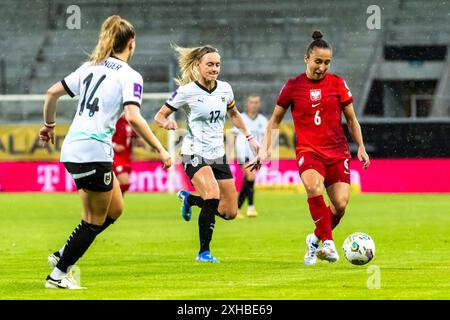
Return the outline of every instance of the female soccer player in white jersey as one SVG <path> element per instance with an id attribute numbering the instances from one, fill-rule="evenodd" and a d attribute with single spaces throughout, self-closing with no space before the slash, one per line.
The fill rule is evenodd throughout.
<path id="1" fill-rule="evenodd" d="M 88 61 L 72 73 L 48 89 L 44 107 L 44 125 L 40 130 L 39 135 L 44 144 L 54 142 L 57 100 L 63 95 L 80 96 L 76 113 L 61 149 L 61 160 L 74 180 L 80 195 L 83 208 L 82 221 L 75 229 L 62 249 L 49 256 L 49 262 L 54 268 L 46 280 L 45 287 L 50 288 L 77 289 L 81 288 L 70 275 L 71 266 L 84 254 L 99 233 L 105 229 L 121 215 L 123 210 L 123 202 L 119 184 L 112 171 L 113 157 L 112 138 L 116 123 L 122 112 L 135 131 L 150 145 L 159 151 L 164 167 L 170 167 L 172 162 L 169 154 L 154 135 L 140 112 L 142 97 L 143 80 L 141 75 L 127 64 L 135 51 L 135 31 L 133 26 L 127 21 L 118 16 L 110 16 L 103 22 L 97 45 Z"/>
<path id="2" fill-rule="evenodd" d="M 254 185 L 256 177 L 256 171 L 246 167 L 246 165 L 252 161 L 254 157 L 246 140 L 244 135 L 235 127 L 231 130 L 235 137 L 234 141 L 230 141 L 235 147 L 235 152 L 237 160 L 244 174 L 241 190 L 238 197 L 238 211 L 237 218 L 244 218 L 240 211 L 241 208 L 246 199 L 248 200 L 247 215 L 249 217 L 257 217 L 257 212 L 254 206 Z M 256 95 L 248 95 L 246 103 L 246 112 L 241 114 L 246 125 L 258 143 L 261 143 L 263 138 L 268 120 L 265 116 L 259 113 L 261 103 L 260 96 Z"/>
<path id="3" fill-rule="evenodd" d="M 179 64 L 181 71 L 181 77 L 176 81 L 180 86 L 170 97 L 155 116 L 155 121 L 162 127 L 168 130 L 178 129 L 175 120 L 168 120 L 169 115 L 180 108 L 184 108 L 187 114 L 187 121 L 188 131 L 183 141 L 181 153 L 186 174 L 200 196 L 195 196 L 186 191 L 182 190 L 177 195 L 182 201 L 182 216 L 188 222 L 191 218 L 191 205 L 198 205 L 201 209 L 198 222 L 199 226 L 200 248 L 196 260 L 202 262 L 219 262 L 216 258 L 211 255 L 210 247 L 215 221 L 215 214 L 227 220 L 234 219 L 237 213 L 237 194 L 232 174 L 225 158 L 224 142 L 224 124 L 227 115 L 235 126 L 241 130 L 249 141 L 252 151 L 256 154 L 259 146 L 247 128 L 236 107 L 232 87 L 226 82 L 217 80 L 221 66 L 221 59 L 217 49 L 210 46 L 187 48 L 174 47 L 179 54 Z"/>

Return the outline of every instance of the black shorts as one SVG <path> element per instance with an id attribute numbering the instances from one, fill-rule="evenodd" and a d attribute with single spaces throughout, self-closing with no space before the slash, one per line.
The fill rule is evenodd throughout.
<path id="1" fill-rule="evenodd" d="M 74 180 L 77 188 L 77 190 L 84 189 L 91 191 L 100 192 L 107 192 L 113 190 L 113 178 L 114 176 L 111 162 L 100 162 L 82 163 L 64 162 L 64 166 L 70 174 Z"/>
<path id="2" fill-rule="evenodd" d="M 225 156 L 215 159 L 206 159 L 198 155 L 182 155 L 182 162 L 184 166 L 185 172 L 191 181 L 197 171 L 203 167 L 208 166 L 212 168 L 213 173 L 216 180 L 232 179 L 233 177 L 229 166 L 226 162 L 226 158 Z"/>

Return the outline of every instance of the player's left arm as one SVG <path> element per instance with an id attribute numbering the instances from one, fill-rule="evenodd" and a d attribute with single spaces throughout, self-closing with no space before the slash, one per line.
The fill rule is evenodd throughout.
<path id="1" fill-rule="evenodd" d="M 229 118 L 235 127 L 237 128 L 244 134 L 248 141 L 250 147 L 255 156 L 257 155 L 259 150 L 260 146 L 256 139 L 251 133 L 248 129 L 240 113 L 237 108 L 234 106 L 232 107 L 227 109 L 227 114 Z"/>
<path id="2" fill-rule="evenodd" d="M 370 165 L 370 160 L 364 145 L 361 127 L 357 119 L 352 102 L 343 108 L 343 112 L 346 119 L 347 124 L 349 132 L 353 140 L 356 144 L 358 148 L 357 156 L 360 161 L 364 162 L 363 167 L 366 170 Z"/>

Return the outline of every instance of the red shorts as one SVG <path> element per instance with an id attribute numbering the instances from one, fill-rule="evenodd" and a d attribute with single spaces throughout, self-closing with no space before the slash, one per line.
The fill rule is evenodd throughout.
<path id="1" fill-rule="evenodd" d="M 350 184 L 350 173 L 349 164 L 351 160 L 350 158 L 344 159 L 328 159 L 326 160 L 315 153 L 310 152 L 300 153 L 297 162 L 299 169 L 300 176 L 305 170 L 311 169 L 315 170 L 324 177 L 324 182 L 325 188 L 337 182 L 344 182 Z"/>
<path id="2" fill-rule="evenodd" d="M 116 176 L 122 173 L 126 173 L 130 174 L 131 172 L 131 165 L 129 164 L 125 164 L 118 162 L 119 163 L 114 162 L 113 165 L 113 170 Z"/>

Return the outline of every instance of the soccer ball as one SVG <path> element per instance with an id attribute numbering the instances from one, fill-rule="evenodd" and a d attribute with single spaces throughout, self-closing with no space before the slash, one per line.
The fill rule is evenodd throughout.
<path id="1" fill-rule="evenodd" d="M 359 231 L 348 236 L 345 240 L 343 244 L 343 250 L 345 258 L 351 263 L 355 265 L 362 265 L 366 264 L 372 260 L 375 254 L 375 244 L 372 238 L 368 235 Z"/>

